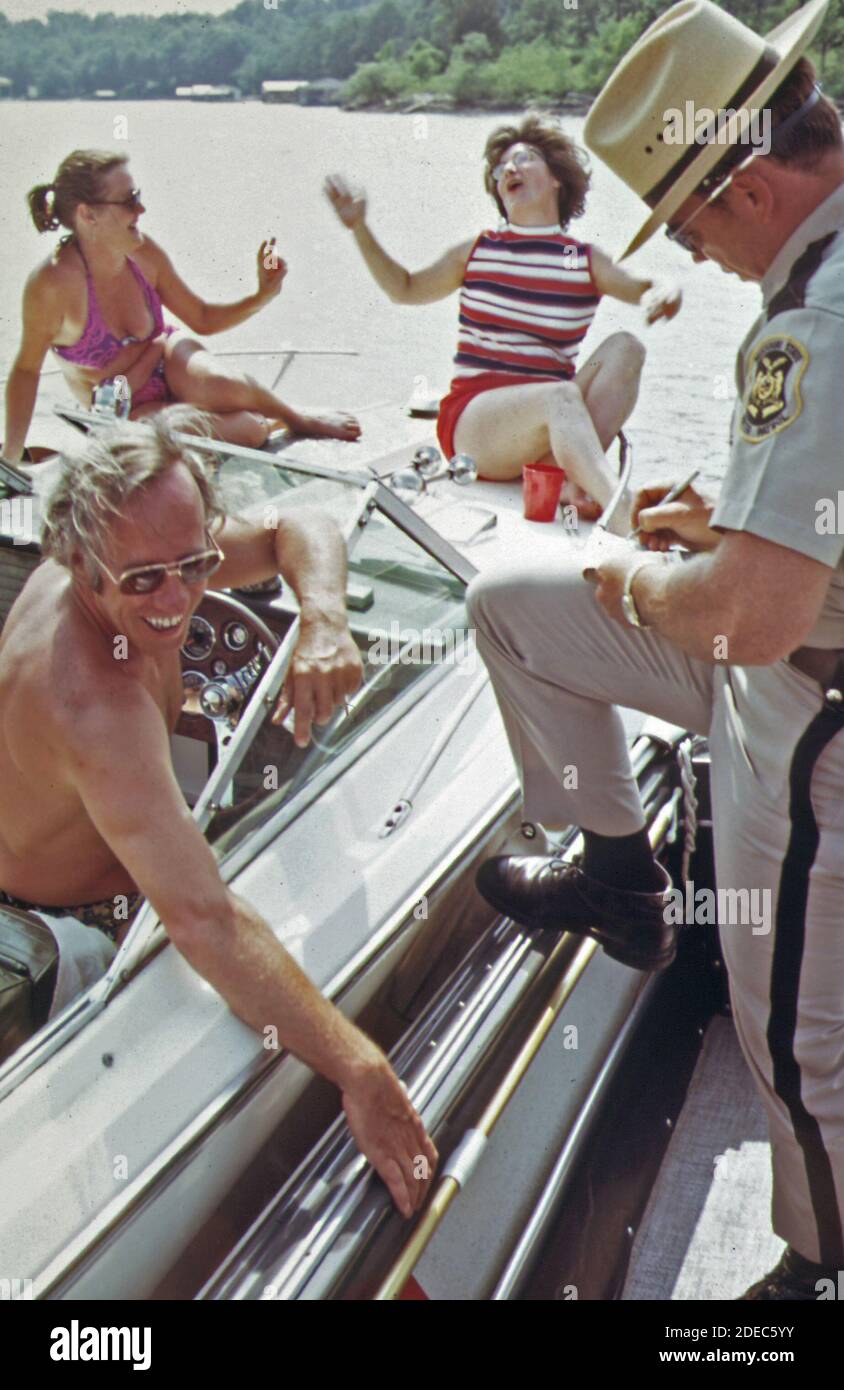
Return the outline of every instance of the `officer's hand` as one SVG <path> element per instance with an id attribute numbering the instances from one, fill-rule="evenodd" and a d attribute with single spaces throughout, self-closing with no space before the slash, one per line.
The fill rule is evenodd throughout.
<path id="1" fill-rule="evenodd" d="M 595 585 L 595 597 L 604 609 L 608 616 L 621 623 L 627 623 L 622 608 L 622 598 L 628 573 L 634 557 L 630 555 L 614 553 L 605 556 L 601 563 L 584 576 Z"/>
<path id="2" fill-rule="evenodd" d="M 634 499 L 632 511 L 633 526 L 641 526 L 640 541 L 645 548 L 658 551 L 665 551 L 673 544 L 681 543 L 692 551 L 715 549 L 722 539 L 720 533 L 712 529 L 709 524 L 715 502 L 706 498 L 693 487 L 688 487 L 677 500 L 663 506 L 658 505 L 671 489 L 672 484 L 657 484 L 641 489 Z"/>

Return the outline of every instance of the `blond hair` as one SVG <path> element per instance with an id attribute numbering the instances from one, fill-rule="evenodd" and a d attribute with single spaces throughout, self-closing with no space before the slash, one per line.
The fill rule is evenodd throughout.
<path id="1" fill-rule="evenodd" d="M 103 560 L 113 522 L 124 517 L 127 503 L 177 464 L 186 466 L 200 491 L 208 527 L 219 523 L 225 514 L 207 467 L 200 453 L 187 447 L 177 434 L 185 431 L 207 436 L 211 433 L 209 418 L 188 406 L 177 405 L 139 422 L 124 422 L 89 436 L 81 452 L 63 456 L 61 478 L 46 502 L 42 526 L 41 552 L 70 570 L 74 557 L 81 557 L 89 584 L 98 591 L 102 580 L 93 556 Z"/>

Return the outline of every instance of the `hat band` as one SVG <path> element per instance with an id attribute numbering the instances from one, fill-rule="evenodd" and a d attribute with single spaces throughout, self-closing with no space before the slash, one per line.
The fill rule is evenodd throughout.
<path id="1" fill-rule="evenodd" d="M 710 144 L 715 143 L 728 118 L 724 117 L 719 123 L 718 127 L 705 142 L 690 145 L 668 172 L 650 191 L 643 195 L 643 200 L 653 209 L 658 205 L 679 179 Z M 723 111 L 737 111 L 744 106 L 746 101 L 776 67 L 780 60 L 780 55 L 771 47 L 766 47 L 765 51 L 749 75 L 730 99 Z"/>

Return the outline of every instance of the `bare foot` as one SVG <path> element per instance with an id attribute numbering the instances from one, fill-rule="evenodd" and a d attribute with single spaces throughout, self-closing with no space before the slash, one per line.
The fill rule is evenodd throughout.
<path id="1" fill-rule="evenodd" d="M 334 438 L 349 440 L 357 440 L 361 434 L 361 425 L 355 417 L 343 411 L 335 412 L 317 412 L 309 414 L 297 413 L 291 420 L 288 426 L 293 433 L 304 436 Z"/>
<path id="2" fill-rule="evenodd" d="M 572 505 L 577 507 L 580 518 L 585 521 L 595 521 L 600 517 L 603 507 L 568 477 L 561 488 L 561 500 L 563 504 Z"/>

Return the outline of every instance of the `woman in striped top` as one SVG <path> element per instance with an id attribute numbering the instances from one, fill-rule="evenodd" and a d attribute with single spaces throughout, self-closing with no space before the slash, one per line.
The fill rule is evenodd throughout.
<path id="1" fill-rule="evenodd" d="M 629 274 L 592 245 L 583 244 L 566 233 L 569 221 L 583 213 L 589 178 L 582 153 L 550 119 L 531 113 L 517 126 L 501 126 L 489 137 L 485 152 L 485 183 L 506 223 L 502 230 L 484 232 L 450 249 L 432 265 L 412 274 L 388 255 L 367 226 L 365 194 L 352 192 L 338 175 L 326 180 L 326 193 L 343 223 L 352 231 L 371 274 L 395 303 L 427 304 L 460 290 L 458 341 L 451 388 L 439 407 L 438 436 L 447 457 L 458 451 L 473 455 L 484 478 L 501 481 L 518 477 L 526 464 L 538 460 L 558 465 L 569 475 L 563 499 L 577 503 L 586 519 L 597 516 L 613 491 L 615 477 L 604 452 L 630 415 L 637 396 L 645 349 L 631 333 L 612 334 L 578 371 L 576 357 L 603 294 L 646 307 L 648 323 L 675 316 L 681 304 L 680 290 Z M 625 528 L 628 518 L 619 507 L 616 526 Z"/>

